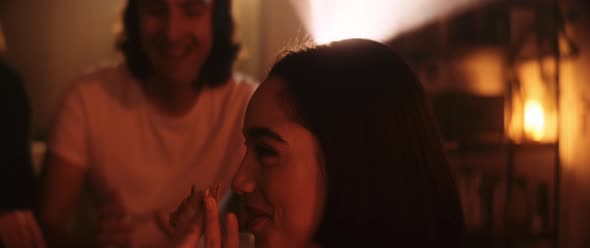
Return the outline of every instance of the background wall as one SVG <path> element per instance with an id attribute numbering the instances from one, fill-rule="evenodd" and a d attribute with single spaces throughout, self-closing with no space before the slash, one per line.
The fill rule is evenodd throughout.
<path id="1" fill-rule="evenodd" d="M 566 31 L 581 49 L 578 57 L 564 60 L 562 67 L 562 93 L 561 110 L 562 114 L 561 129 L 562 145 L 561 153 L 564 164 L 563 183 L 562 193 L 564 197 L 562 216 L 563 223 L 561 233 L 563 247 L 590 247 L 590 210 L 590 69 L 590 28 L 590 12 L 587 11 L 590 4 L 569 4 L 566 9 L 576 13 L 577 19 L 568 25 Z"/>
<path id="2" fill-rule="evenodd" d="M 59 102 L 64 90 L 77 75 L 104 61 L 112 59 L 115 55 L 113 47 L 114 27 L 122 1 L 118 0 L 85 1 L 73 0 L 54 0 L 48 1 L 26 0 L 9 0 L 0 2 L 0 16 L 6 37 L 8 62 L 21 72 L 26 81 L 33 112 L 33 135 L 37 138 L 44 138 L 51 124 Z"/>

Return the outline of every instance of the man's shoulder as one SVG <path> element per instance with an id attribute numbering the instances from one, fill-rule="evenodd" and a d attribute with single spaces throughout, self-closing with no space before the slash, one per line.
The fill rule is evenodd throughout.
<path id="1" fill-rule="evenodd" d="M 227 118 L 234 118 L 241 117 L 253 93 L 258 85 L 256 81 L 251 78 L 244 75 L 235 74 L 226 82 L 224 84 L 212 89 L 209 89 L 207 94 L 210 101 L 206 101 L 211 104 L 212 109 L 222 118 L 220 119 L 227 123 Z"/>
<path id="2" fill-rule="evenodd" d="M 72 101 L 83 102 L 87 108 L 102 108 L 108 106 L 120 105 L 129 102 L 131 96 L 136 95 L 138 90 L 135 84 L 135 80 L 126 69 L 125 65 L 117 64 L 119 65 L 104 66 L 88 72 L 74 80 L 64 92 L 63 101 Z"/>
<path id="3" fill-rule="evenodd" d="M 128 81 L 133 79 L 128 71 L 127 71 L 125 66 L 121 64 L 114 65 L 110 65 L 97 68 L 87 72 L 83 74 L 78 78 L 74 81 L 73 86 L 81 89 L 82 90 L 87 90 L 98 87 L 117 88 L 123 87 Z"/>
<path id="4" fill-rule="evenodd" d="M 249 90 L 253 90 L 258 86 L 259 82 L 246 74 L 235 72 L 231 78 L 231 80 L 234 84 L 240 86 L 238 87 L 243 87 L 249 89 Z"/>
<path id="5" fill-rule="evenodd" d="M 224 99 L 249 99 L 257 87 L 259 83 L 254 79 L 244 74 L 234 73 L 227 82 L 216 90 L 220 93 L 219 96 Z"/>

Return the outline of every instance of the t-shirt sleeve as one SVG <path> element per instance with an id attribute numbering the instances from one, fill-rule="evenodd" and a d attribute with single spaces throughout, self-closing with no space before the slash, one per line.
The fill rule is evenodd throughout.
<path id="1" fill-rule="evenodd" d="M 69 89 L 58 112 L 57 117 L 49 137 L 48 144 L 48 148 L 50 153 L 75 165 L 86 168 L 88 165 L 88 121 L 80 85 L 76 85 Z"/>

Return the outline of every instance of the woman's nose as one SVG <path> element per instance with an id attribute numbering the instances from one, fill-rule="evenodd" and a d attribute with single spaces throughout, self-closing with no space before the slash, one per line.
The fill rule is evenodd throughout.
<path id="1" fill-rule="evenodd" d="M 256 187 L 255 178 L 255 167 L 251 160 L 249 152 L 247 152 L 244 158 L 241 163 L 237 172 L 233 179 L 232 184 L 232 191 L 239 193 L 249 193 L 254 191 Z"/>

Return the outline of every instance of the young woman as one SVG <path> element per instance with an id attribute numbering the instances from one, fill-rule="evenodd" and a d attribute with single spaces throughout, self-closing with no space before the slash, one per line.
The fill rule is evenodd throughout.
<path id="1" fill-rule="evenodd" d="M 288 53 L 274 65 L 268 77 L 256 91 L 248 106 L 243 131 L 248 151 L 233 182 L 233 190 L 243 195 L 247 213 L 246 224 L 248 230 L 254 234 L 256 247 L 461 247 L 463 228 L 462 213 L 454 184 L 424 92 L 416 77 L 404 61 L 387 47 L 379 43 L 367 40 L 353 39 Z M 195 225 L 193 231 L 184 237 L 183 247 L 191 247 L 198 241 L 201 227 L 205 228 L 206 247 L 236 247 L 238 230 L 235 216 L 229 215 L 226 219 L 227 232 L 222 239 L 214 198 L 205 197 L 206 218 Z"/>

